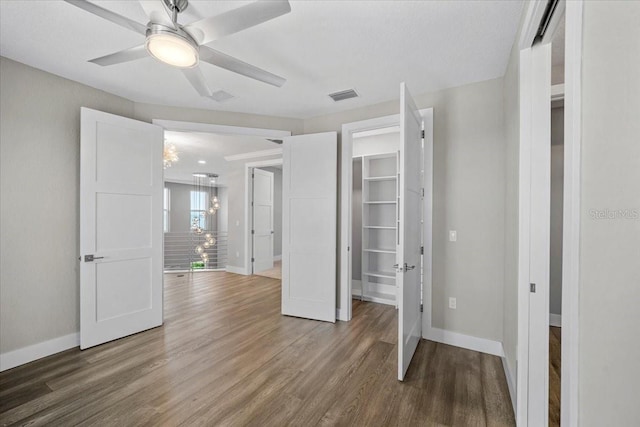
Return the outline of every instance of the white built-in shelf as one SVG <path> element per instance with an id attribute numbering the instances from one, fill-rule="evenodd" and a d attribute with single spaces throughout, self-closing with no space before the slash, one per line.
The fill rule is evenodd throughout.
<path id="1" fill-rule="evenodd" d="M 395 260 L 396 249 L 397 213 L 397 186 L 398 178 L 397 169 L 398 165 L 396 153 L 381 153 L 374 155 L 363 156 L 362 161 L 362 236 L 361 248 L 362 252 L 360 291 L 352 288 L 354 295 L 368 301 L 396 305 L 396 271 L 388 271 Z"/>
<path id="2" fill-rule="evenodd" d="M 366 201 L 362 202 L 365 204 L 396 204 L 396 201 Z"/>
<path id="3" fill-rule="evenodd" d="M 397 176 L 393 175 L 395 176 L 385 176 L 367 177 L 363 178 L 365 182 L 366 181 L 387 181 L 396 180 L 397 178 Z"/>
<path id="4" fill-rule="evenodd" d="M 397 250 L 393 249 L 373 248 L 369 248 L 371 249 L 363 249 L 364 252 L 379 253 L 384 253 L 395 254 Z"/>
<path id="5" fill-rule="evenodd" d="M 388 278 L 394 278 L 396 277 L 396 273 L 392 271 L 391 272 L 383 271 L 366 271 L 362 274 L 373 277 Z"/>

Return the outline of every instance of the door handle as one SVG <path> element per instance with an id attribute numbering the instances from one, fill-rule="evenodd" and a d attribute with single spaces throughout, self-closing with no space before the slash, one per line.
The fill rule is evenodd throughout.
<path id="1" fill-rule="evenodd" d="M 411 266 L 408 266 L 405 262 L 404 266 L 404 270 L 405 272 L 411 270 L 415 269 L 415 265 Z"/>
<path id="2" fill-rule="evenodd" d="M 92 262 L 95 260 L 99 259 L 103 259 L 106 257 L 95 257 L 93 254 L 89 254 L 84 256 L 84 261 L 87 262 Z"/>

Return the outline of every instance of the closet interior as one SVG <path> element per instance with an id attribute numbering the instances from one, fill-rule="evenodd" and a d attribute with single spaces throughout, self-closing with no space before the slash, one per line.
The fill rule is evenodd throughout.
<path id="1" fill-rule="evenodd" d="M 353 151 L 352 243 L 352 297 L 361 300 L 397 306 L 396 273 L 394 267 L 396 262 L 398 214 L 398 163 L 399 129 L 395 127 L 354 134 Z"/>

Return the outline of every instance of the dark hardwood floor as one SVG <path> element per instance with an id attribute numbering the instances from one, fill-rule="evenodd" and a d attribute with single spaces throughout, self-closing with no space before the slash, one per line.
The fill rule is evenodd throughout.
<path id="1" fill-rule="evenodd" d="M 178 278 L 176 274 L 167 275 L 165 282 L 165 326 L 83 351 L 74 349 L 0 373 L 0 425 L 148 425 L 157 426 L 172 425 L 301 426 L 324 425 L 401 426 L 515 426 L 501 360 L 497 357 L 422 340 L 403 384 L 397 381 L 396 311 L 392 306 L 355 302 L 352 322 L 323 323 L 280 315 L 280 281 L 270 278 L 241 276 L 228 273 L 199 273 Z"/>
<path id="2" fill-rule="evenodd" d="M 560 426 L 560 403 L 561 381 L 561 328 L 555 327 L 550 327 L 549 334 L 549 427 Z"/>

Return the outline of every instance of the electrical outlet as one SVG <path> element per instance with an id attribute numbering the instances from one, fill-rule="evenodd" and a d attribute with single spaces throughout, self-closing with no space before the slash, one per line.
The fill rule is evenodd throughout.
<path id="1" fill-rule="evenodd" d="M 449 241 L 453 242 L 457 241 L 457 231 L 455 230 L 450 230 L 449 233 Z"/>
<path id="2" fill-rule="evenodd" d="M 240 221 L 238 220 L 236 220 L 236 226 L 239 226 L 240 225 Z"/>
<path id="3" fill-rule="evenodd" d="M 240 256 L 240 254 L 238 250 L 236 253 L 236 258 L 239 258 Z"/>
<path id="4" fill-rule="evenodd" d="M 449 308 L 452 309 L 456 309 L 457 301 L 456 303 L 456 298 L 452 297 L 450 297 L 449 300 Z"/>

